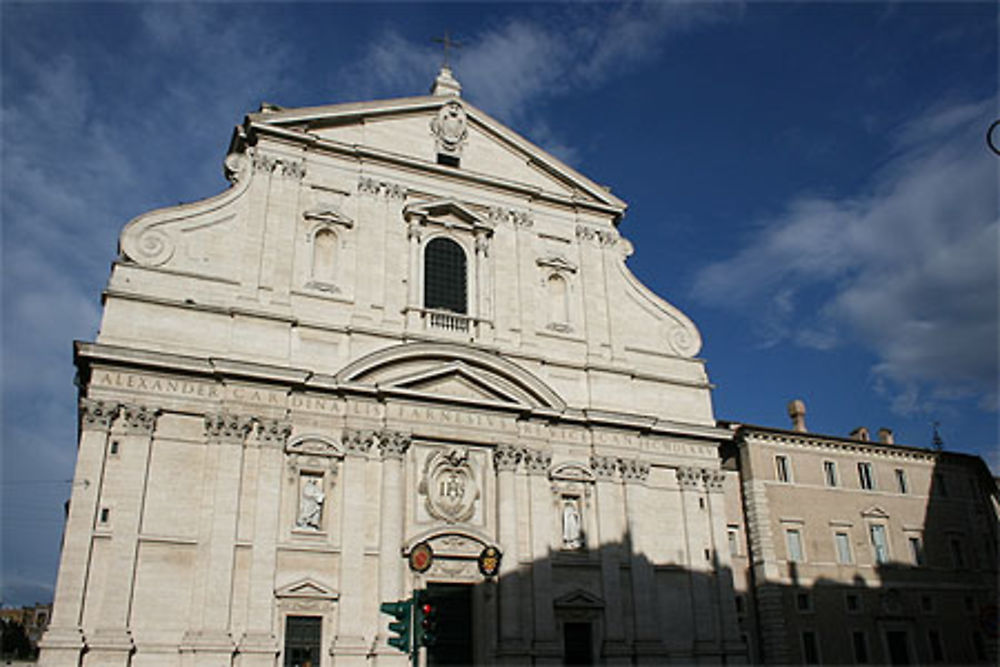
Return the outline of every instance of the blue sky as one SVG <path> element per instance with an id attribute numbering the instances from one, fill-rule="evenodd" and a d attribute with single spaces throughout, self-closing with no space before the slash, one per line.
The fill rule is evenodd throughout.
<path id="1" fill-rule="evenodd" d="M 435 75 L 441 53 L 429 39 L 447 29 L 465 44 L 453 61 L 467 99 L 625 198 L 631 207 L 620 229 L 636 246 L 629 266 L 647 285 L 690 315 L 702 332 L 718 418 L 785 428 L 787 400 L 804 398 L 811 431 L 844 435 L 857 426 L 894 428 L 899 442 L 927 446 L 936 419 L 948 448 L 981 454 L 999 472 L 997 449 L 997 165 L 982 137 L 997 116 L 997 9 L 992 3 L 865 3 L 847 4 L 305 4 L 2 4 L 2 92 L 2 603 L 19 604 L 52 599 L 64 503 L 70 492 L 76 433 L 71 341 L 95 338 L 103 290 L 122 225 L 147 209 L 207 197 L 223 189 L 222 163 L 232 127 L 263 101 L 298 106 L 423 94 Z"/>

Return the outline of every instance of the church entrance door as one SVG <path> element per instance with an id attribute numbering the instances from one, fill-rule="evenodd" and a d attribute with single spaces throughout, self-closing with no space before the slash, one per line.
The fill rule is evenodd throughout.
<path id="1" fill-rule="evenodd" d="M 468 584 L 428 583 L 427 590 L 432 602 L 437 608 L 437 640 L 434 646 L 427 648 L 427 667 L 434 667 L 438 665 L 469 665 L 474 662 L 473 643 L 474 614 L 472 600 L 473 585 Z"/>

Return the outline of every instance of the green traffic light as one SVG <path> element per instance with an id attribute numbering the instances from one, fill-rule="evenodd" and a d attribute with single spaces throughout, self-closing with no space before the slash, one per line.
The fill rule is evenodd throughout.
<path id="1" fill-rule="evenodd" d="M 396 620 L 389 623 L 388 628 L 390 632 L 398 635 L 389 637 L 387 643 L 403 653 L 411 653 L 411 613 L 413 604 L 411 600 L 381 603 L 380 612 L 393 616 Z"/>

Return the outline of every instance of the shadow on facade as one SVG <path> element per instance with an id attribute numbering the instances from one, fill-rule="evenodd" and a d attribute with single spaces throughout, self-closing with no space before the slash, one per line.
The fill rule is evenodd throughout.
<path id="1" fill-rule="evenodd" d="M 944 453 L 937 458 L 922 523 L 900 523 L 896 501 L 886 494 L 872 496 L 870 509 L 855 519 L 850 540 L 845 558 L 838 553 L 837 526 L 815 526 L 805 545 L 806 560 L 792 563 L 778 557 L 779 580 L 760 581 L 759 568 L 749 567 L 746 574 L 751 587 L 744 600 L 737 599 L 741 631 L 749 643 L 752 662 L 766 664 L 997 664 L 997 510 L 1000 506 L 996 483 L 980 458 Z M 822 553 L 821 539 L 832 539 L 834 558 L 845 563 L 816 563 L 808 555 Z M 787 545 L 774 545 L 778 554 L 787 554 Z M 864 540 L 859 540 L 859 523 L 864 528 Z M 772 518 L 777 542 L 778 518 Z"/>

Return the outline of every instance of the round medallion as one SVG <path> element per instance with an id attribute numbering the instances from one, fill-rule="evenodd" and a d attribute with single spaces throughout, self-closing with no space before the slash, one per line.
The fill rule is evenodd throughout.
<path id="1" fill-rule="evenodd" d="M 419 573 L 423 573 L 429 569 L 433 562 L 433 552 L 430 546 L 427 542 L 421 542 L 412 549 L 409 555 L 409 565 L 412 570 Z"/>
<path id="2" fill-rule="evenodd" d="M 495 576 L 499 570 L 502 554 L 495 546 L 487 546 L 481 552 L 478 558 L 478 564 L 479 570 L 483 576 L 488 577 Z"/>

